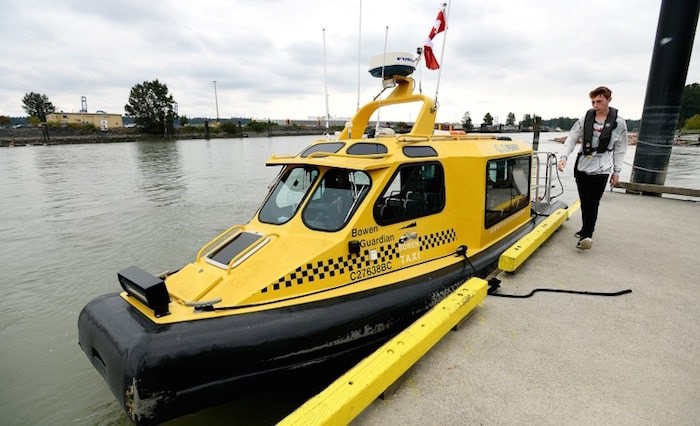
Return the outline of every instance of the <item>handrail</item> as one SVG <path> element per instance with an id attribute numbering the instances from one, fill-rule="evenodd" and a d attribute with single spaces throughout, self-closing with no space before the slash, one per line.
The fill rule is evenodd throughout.
<path id="1" fill-rule="evenodd" d="M 240 225 L 234 225 L 229 228 L 220 234 L 201 248 L 197 254 L 195 261 L 199 261 L 202 257 L 205 251 L 206 251 L 212 246 L 220 241 L 234 231 L 244 226 Z"/>
<path id="2" fill-rule="evenodd" d="M 408 134 L 404 135 L 401 135 L 397 137 L 397 142 L 402 143 L 413 143 L 428 142 L 432 141 L 430 136 L 417 135 L 415 136 Z"/>
<path id="3" fill-rule="evenodd" d="M 426 135 L 420 135 L 402 134 L 397 136 L 397 142 L 402 143 L 414 143 L 438 141 L 461 141 L 465 142 L 487 140 L 492 140 L 496 138 L 493 136 L 475 135 L 471 134 L 467 135 L 444 135 L 436 134 L 428 136 Z"/>
<path id="4" fill-rule="evenodd" d="M 537 151 L 533 153 L 533 168 L 535 172 L 535 176 L 532 180 L 531 186 L 535 191 L 535 207 L 541 202 L 549 204 L 554 197 L 551 195 L 552 184 L 554 176 L 554 171 L 557 165 L 556 155 L 554 153 L 548 152 Z M 544 165 L 544 176 L 541 176 L 541 169 Z M 540 188 L 543 188 L 543 194 L 540 196 Z M 545 157 L 544 164 L 540 157 L 540 156 Z M 543 183 L 539 182 L 544 179 Z"/>
<path id="5" fill-rule="evenodd" d="M 319 151 L 307 155 L 307 158 L 328 157 L 328 156 L 344 158 L 362 158 L 379 159 L 383 159 L 388 157 L 392 154 L 387 153 L 381 154 L 352 154 L 334 153 Z"/>
<path id="6" fill-rule="evenodd" d="M 274 160 L 281 159 L 291 159 L 297 157 L 297 155 L 296 154 L 284 155 L 272 154 L 269 158 Z"/>

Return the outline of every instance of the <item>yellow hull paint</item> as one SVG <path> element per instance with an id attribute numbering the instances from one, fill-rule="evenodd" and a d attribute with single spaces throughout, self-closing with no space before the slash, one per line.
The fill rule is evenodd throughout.
<path id="1" fill-rule="evenodd" d="M 580 207 L 580 201 L 577 200 L 574 204 L 566 209 L 558 209 L 542 222 L 531 232 L 509 248 L 499 257 L 498 269 L 508 272 L 513 272 L 519 268 L 558 228 Z"/>

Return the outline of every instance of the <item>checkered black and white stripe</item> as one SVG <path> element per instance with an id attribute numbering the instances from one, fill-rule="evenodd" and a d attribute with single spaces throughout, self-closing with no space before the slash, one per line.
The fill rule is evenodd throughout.
<path id="1" fill-rule="evenodd" d="M 400 257 L 399 250 L 400 243 L 396 242 L 384 245 L 380 245 L 377 249 L 377 258 L 371 261 L 370 249 L 365 249 L 358 255 L 350 255 L 322 260 L 297 267 L 294 271 L 281 277 L 277 281 L 262 289 L 260 293 L 265 293 L 291 287 L 295 285 L 305 285 L 321 280 L 333 278 L 374 264 L 389 263 Z M 456 241 L 456 233 L 454 229 L 449 229 L 419 237 L 420 248 L 422 252 Z"/>

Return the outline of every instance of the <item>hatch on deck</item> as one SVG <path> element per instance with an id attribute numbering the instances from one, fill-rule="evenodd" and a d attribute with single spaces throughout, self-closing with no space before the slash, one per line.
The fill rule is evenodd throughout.
<path id="1" fill-rule="evenodd" d="M 254 244 L 263 237 L 261 235 L 248 232 L 242 232 L 238 234 L 231 240 L 225 244 L 217 248 L 209 254 L 207 256 L 207 261 L 212 264 L 219 267 L 227 268 L 231 260 Z"/>

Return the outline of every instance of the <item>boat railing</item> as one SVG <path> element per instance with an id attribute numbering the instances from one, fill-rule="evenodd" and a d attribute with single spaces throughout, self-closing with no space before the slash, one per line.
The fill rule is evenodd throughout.
<path id="1" fill-rule="evenodd" d="M 212 240 L 203 246 L 198 252 L 195 260 L 200 261 L 204 254 L 209 252 L 212 247 L 216 244 L 232 236 L 237 231 L 244 227 L 241 225 L 234 225 L 229 228 L 220 234 Z"/>
<path id="2" fill-rule="evenodd" d="M 405 135 L 399 135 L 396 140 L 400 143 L 415 143 L 439 141 L 468 141 L 491 140 L 495 139 L 495 136 L 472 135 L 459 134 L 449 135 L 434 135 L 428 136 L 407 134 Z"/>
<path id="3" fill-rule="evenodd" d="M 333 157 L 340 158 L 359 158 L 380 159 L 388 158 L 391 154 L 386 153 L 382 154 L 352 154 L 334 153 L 319 151 L 311 153 L 306 157 L 309 158 Z"/>
<path id="4" fill-rule="evenodd" d="M 553 179 L 557 174 L 557 161 L 556 154 L 549 152 L 538 152 L 533 153 L 532 171 L 531 192 L 534 193 L 535 211 L 540 203 L 550 204 L 552 200 L 562 194 L 552 195 Z"/>

